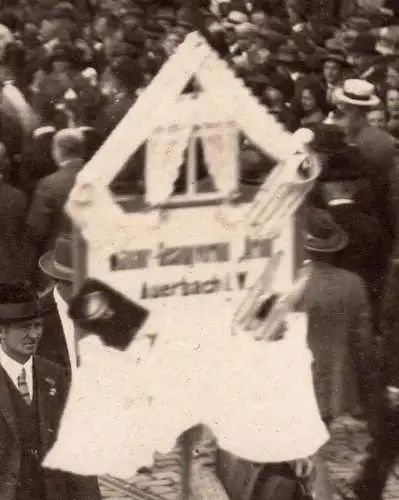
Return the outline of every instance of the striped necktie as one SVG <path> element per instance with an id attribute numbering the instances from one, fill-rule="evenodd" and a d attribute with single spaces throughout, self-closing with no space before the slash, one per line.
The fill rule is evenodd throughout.
<path id="1" fill-rule="evenodd" d="M 27 405 L 30 405 L 32 401 L 31 398 L 28 385 L 27 382 L 26 371 L 24 367 L 23 367 L 20 374 L 17 379 L 18 389 L 22 397 Z"/>

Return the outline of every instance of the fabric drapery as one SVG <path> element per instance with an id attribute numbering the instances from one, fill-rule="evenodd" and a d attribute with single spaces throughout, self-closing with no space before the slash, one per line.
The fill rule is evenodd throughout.
<path id="1" fill-rule="evenodd" d="M 173 128 L 163 129 L 157 129 L 148 139 L 147 145 L 146 186 L 146 199 L 149 204 L 154 206 L 164 203 L 173 192 L 174 188 L 174 183 L 178 176 L 180 167 L 183 161 L 185 149 L 187 147 L 192 129 L 192 125 L 186 125 Z"/>
<path id="2" fill-rule="evenodd" d="M 226 197 L 236 190 L 238 186 L 238 165 L 237 161 L 238 155 L 238 133 L 236 128 L 228 124 L 218 124 L 217 128 L 213 127 L 201 127 L 201 134 L 204 153 L 209 172 L 213 179 L 217 190 Z"/>

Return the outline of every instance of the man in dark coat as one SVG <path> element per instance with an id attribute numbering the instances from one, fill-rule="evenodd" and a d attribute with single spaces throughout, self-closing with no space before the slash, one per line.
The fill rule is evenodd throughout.
<path id="1" fill-rule="evenodd" d="M 63 213 L 63 207 L 74 184 L 76 176 L 83 167 L 85 154 L 84 136 L 81 132 L 74 129 L 65 129 L 60 131 L 54 136 L 53 145 L 53 156 L 59 168 L 57 172 L 45 177 L 38 183 L 28 215 L 27 222 L 27 228 L 28 234 L 36 244 L 43 244 L 45 248 L 51 248 L 56 236 L 60 234 L 71 233 L 71 223 L 68 217 Z"/>
<path id="2" fill-rule="evenodd" d="M 56 500 L 100 500 L 100 495 L 96 479 L 76 476 L 59 471 L 44 470 L 40 465 L 46 454 L 56 441 L 59 423 L 68 393 L 68 384 L 62 369 L 58 366 L 34 354 L 42 329 L 42 321 L 40 307 L 34 295 L 28 289 L 15 285 L 1 284 L 0 289 L 0 331 L 2 338 L 0 353 L 0 496 L 1 500 L 42 500 L 46 498 Z"/>
<path id="3" fill-rule="evenodd" d="M 362 157 L 363 175 L 370 183 L 374 196 L 372 207 L 372 215 L 378 218 L 383 235 L 384 247 L 381 251 L 379 260 L 374 263 L 381 276 L 385 276 L 388 268 L 388 263 L 391 252 L 395 229 L 395 216 L 392 211 L 391 198 L 391 184 L 392 174 L 395 170 L 396 150 L 392 137 L 384 131 L 368 125 L 367 120 L 367 111 L 380 103 L 374 92 L 374 86 L 365 80 L 351 79 L 344 82 L 343 88 L 336 91 L 336 96 L 339 106 L 343 111 L 345 115 L 347 138 L 348 143 L 357 146 Z"/>
<path id="4" fill-rule="evenodd" d="M 41 306 L 43 310 L 43 333 L 38 346 L 38 354 L 62 366 L 70 379 L 77 365 L 77 357 L 75 345 L 75 332 L 73 323 L 68 314 L 68 303 L 72 293 L 73 270 L 72 243 L 71 238 L 57 237 L 54 248 L 40 257 L 39 266 L 42 272 L 51 279 L 51 284 L 40 298 Z"/>
<path id="5" fill-rule="evenodd" d="M 27 201 L 25 195 L 20 191 L 7 182 L 9 175 L 9 165 L 6 151 L 3 144 L 0 143 L 0 281 L 24 281 L 29 279 L 28 251 L 21 235 L 24 225 L 27 207 Z"/>
<path id="6" fill-rule="evenodd" d="M 359 500 L 379 500 L 383 498 L 383 492 L 389 475 L 399 455 L 399 344 L 398 327 L 399 323 L 398 310 L 398 292 L 399 270 L 398 261 L 399 249 L 396 241 L 394 248 L 392 259 L 385 286 L 382 303 L 380 328 L 381 332 L 380 345 L 380 358 L 378 367 L 372 367 L 380 376 L 380 397 L 378 401 L 378 419 L 372 433 L 373 439 L 369 447 L 369 454 L 362 471 L 356 483 L 355 491 Z"/>

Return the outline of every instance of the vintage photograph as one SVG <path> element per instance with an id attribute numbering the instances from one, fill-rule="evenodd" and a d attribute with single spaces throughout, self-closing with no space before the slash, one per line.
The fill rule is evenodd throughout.
<path id="1" fill-rule="evenodd" d="M 0 500 L 399 500 L 399 214 L 399 0 L 0 0 Z"/>

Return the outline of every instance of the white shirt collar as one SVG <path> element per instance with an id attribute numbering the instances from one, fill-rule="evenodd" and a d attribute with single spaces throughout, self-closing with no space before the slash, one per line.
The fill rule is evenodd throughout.
<path id="1" fill-rule="evenodd" d="M 3 348 L 0 348 L 0 363 L 3 368 L 7 374 L 14 384 L 17 389 L 18 387 L 18 378 L 21 373 L 22 369 L 25 368 L 26 374 L 27 383 L 31 397 L 32 397 L 33 393 L 33 358 L 31 357 L 23 364 L 20 363 L 12 359 L 9 355 L 4 352 Z"/>

